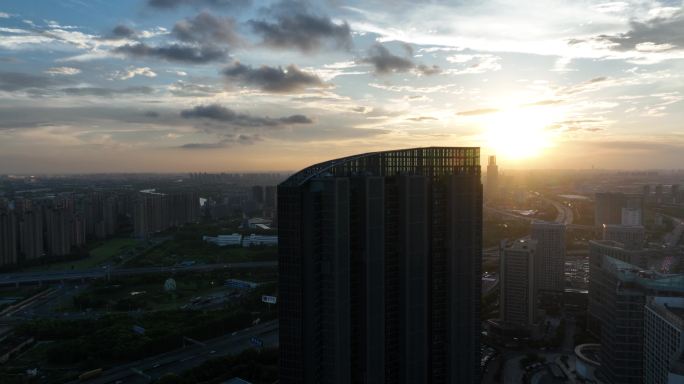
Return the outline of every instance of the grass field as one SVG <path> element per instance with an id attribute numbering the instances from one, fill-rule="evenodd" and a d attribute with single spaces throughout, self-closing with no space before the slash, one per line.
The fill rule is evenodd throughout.
<path id="1" fill-rule="evenodd" d="M 90 256 L 86 258 L 78 260 L 59 262 L 48 264 L 35 266 L 24 270 L 28 272 L 47 271 L 52 270 L 89 269 L 94 268 L 116 256 L 130 249 L 133 249 L 138 242 L 138 240 L 130 238 L 115 238 L 106 240 L 90 250 Z"/>

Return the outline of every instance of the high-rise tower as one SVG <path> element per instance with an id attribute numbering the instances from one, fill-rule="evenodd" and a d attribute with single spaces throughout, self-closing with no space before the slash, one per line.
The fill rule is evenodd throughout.
<path id="1" fill-rule="evenodd" d="M 489 158 L 487 169 L 487 184 L 486 188 L 489 196 L 491 197 L 497 193 L 499 187 L 498 182 L 498 166 L 496 160 L 496 156 L 492 155 Z"/>
<path id="2" fill-rule="evenodd" d="M 278 187 L 279 247 L 279 285 L 280 383 L 478 383 L 479 379 L 482 203 L 482 192 L 479 148 L 430 147 L 362 154 L 316 164 L 293 175 Z"/>

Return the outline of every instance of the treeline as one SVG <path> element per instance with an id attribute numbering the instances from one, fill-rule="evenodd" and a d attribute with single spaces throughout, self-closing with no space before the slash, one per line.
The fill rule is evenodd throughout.
<path id="1" fill-rule="evenodd" d="M 262 321 L 268 321 L 276 318 L 278 311 L 274 308 L 267 312 L 266 304 L 257 302 L 256 294 L 250 296 L 249 300 L 241 303 L 240 308 L 205 312 L 195 311 L 167 311 L 142 314 L 113 314 L 104 316 L 98 319 L 80 320 L 63 320 L 55 319 L 37 320 L 25 323 L 16 328 L 17 334 L 35 337 L 39 341 L 51 341 L 46 353 L 49 362 L 59 364 L 78 364 L 80 368 L 100 367 L 104 364 L 126 362 L 165 352 L 182 347 L 184 336 L 199 340 L 204 340 L 224 335 L 248 327 L 258 318 Z M 133 332 L 133 325 L 143 327 L 146 332 L 142 335 Z"/>

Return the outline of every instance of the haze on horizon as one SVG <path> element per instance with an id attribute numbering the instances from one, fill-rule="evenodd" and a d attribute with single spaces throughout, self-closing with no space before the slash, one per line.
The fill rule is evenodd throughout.
<path id="1" fill-rule="evenodd" d="M 680 168 L 684 158 L 684 1 L 552 1 L 548 2 L 491 0 L 454 2 L 378 1 L 140 0 L 102 1 L 7 1 L 0 3 L 0 173 L 247 171 L 295 170 L 315 162 L 356 153 L 416 146 L 481 146 L 483 158 L 495 153 L 503 167 L 653 169 Z"/>

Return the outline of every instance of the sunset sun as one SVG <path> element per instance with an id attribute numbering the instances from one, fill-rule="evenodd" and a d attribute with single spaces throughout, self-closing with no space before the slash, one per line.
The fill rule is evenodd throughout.
<path id="1" fill-rule="evenodd" d="M 484 120 L 484 145 L 503 158 L 512 159 L 522 159 L 535 157 L 539 155 L 547 148 L 553 145 L 553 136 L 549 128 L 557 118 L 553 113 L 539 108 L 519 108 L 498 111 Z"/>

